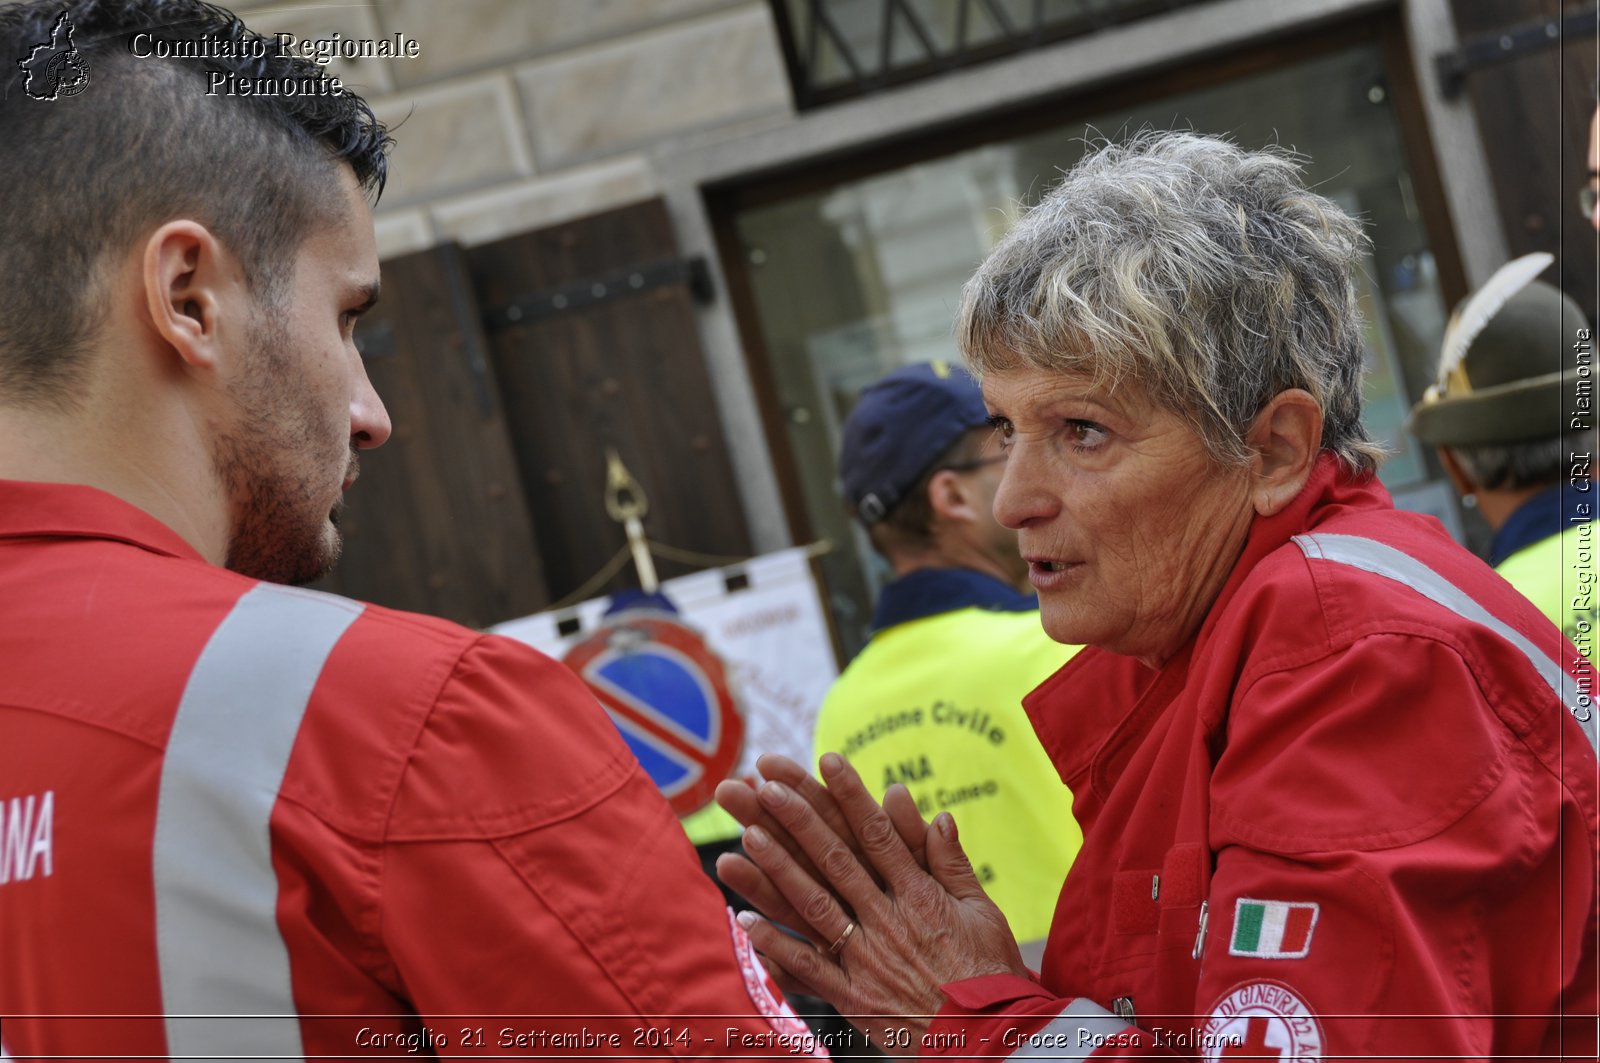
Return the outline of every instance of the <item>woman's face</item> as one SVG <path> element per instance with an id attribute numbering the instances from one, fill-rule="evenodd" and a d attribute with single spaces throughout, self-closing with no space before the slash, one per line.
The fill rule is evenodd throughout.
<path id="1" fill-rule="evenodd" d="M 994 504 L 996 519 L 1018 532 L 1019 546 L 1040 600 L 1043 628 L 1062 643 L 1094 645 L 1160 667 L 1194 635 L 1240 554 L 1253 515 L 1247 471 L 1221 467 L 1208 455 L 1199 436 L 1176 415 L 1156 405 L 1142 388 L 1125 382 L 1113 389 L 1094 386 L 1087 377 L 1050 370 L 1021 369 L 985 374 L 982 392 L 1009 456 Z"/>

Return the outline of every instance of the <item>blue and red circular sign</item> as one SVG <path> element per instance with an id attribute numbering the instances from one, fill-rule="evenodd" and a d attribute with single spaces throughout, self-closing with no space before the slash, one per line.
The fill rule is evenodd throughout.
<path id="1" fill-rule="evenodd" d="M 745 724 L 727 683 L 724 666 L 696 631 L 666 613 L 651 611 L 620 612 L 568 650 L 563 661 L 589 685 L 634 754 L 681 818 L 709 804 L 716 785 L 731 775 L 741 752 Z"/>

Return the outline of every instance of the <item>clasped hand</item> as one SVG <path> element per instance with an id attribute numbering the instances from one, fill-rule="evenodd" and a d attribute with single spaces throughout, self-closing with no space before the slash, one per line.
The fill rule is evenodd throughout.
<path id="1" fill-rule="evenodd" d="M 911 1033 L 905 1055 L 915 1055 L 923 1032 L 944 1001 L 941 984 L 989 974 L 1029 975 L 1003 915 L 983 891 L 960 844 L 954 819 L 946 811 L 925 825 L 905 787 L 891 786 L 880 806 L 842 756 L 826 754 L 820 764 L 825 787 L 790 759 L 769 754 L 758 761 L 763 785 L 726 781 L 717 788 L 717 801 L 746 827 L 742 840 L 748 857 L 725 853 L 717 862 L 718 876 L 764 914 L 741 913 L 740 919 L 782 987 L 826 1000 L 875 1043 L 898 1053 Z M 792 937 L 773 924 L 789 927 L 809 940 Z"/>

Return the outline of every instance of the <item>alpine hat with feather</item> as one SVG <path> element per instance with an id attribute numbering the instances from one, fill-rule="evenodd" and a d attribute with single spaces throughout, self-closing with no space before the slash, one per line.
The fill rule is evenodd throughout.
<path id="1" fill-rule="evenodd" d="M 1437 381 L 1412 411 L 1406 427 L 1422 442 L 1440 446 L 1475 446 L 1515 444 L 1559 435 L 1576 414 L 1592 425 L 1593 366 L 1580 378 L 1579 348 L 1589 326 L 1579 306 L 1555 287 L 1534 278 L 1554 261 L 1551 255 L 1541 252 L 1520 257 L 1499 269 L 1483 287 L 1455 308 L 1443 338 Z"/>

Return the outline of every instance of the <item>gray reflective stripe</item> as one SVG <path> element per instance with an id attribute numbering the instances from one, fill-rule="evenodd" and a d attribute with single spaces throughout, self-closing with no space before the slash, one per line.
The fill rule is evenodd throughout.
<path id="1" fill-rule="evenodd" d="M 1293 539 L 1306 556 L 1348 565 L 1401 582 L 1463 618 L 1488 628 L 1519 650 L 1580 725 L 1592 746 L 1600 751 L 1600 743 L 1592 696 L 1579 690 L 1575 681 L 1559 664 L 1524 636 L 1490 613 L 1472 598 L 1427 566 L 1401 551 L 1382 543 L 1362 537 L 1332 534 L 1297 535 Z"/>
<path id="2" fill-rule="evenodd" d="M 153 856 L 159 961 L 169 1056 L 213 1060 L 243 1056 L 300 1059 L 303 1052 L 291 985 L 289 958 L 276 921 L 277 882 L 271 860 L 269 820 L 312 690 L 335 644 L 364 608 L 359 602 L 270 584 L 259 584 L 242 596 L 211 637 L 194 666 L 174 719 L 161 776 Z M 253 1016 L 257 1018 L 188 1018 L 184 1016 Z"/>
<path id="3" fill-rule="evenodd" d="M 1022 1044 L 1007 1058 L 1014 1059 L 1048 1059 L 1082 1063 L 1098 1046 L 1109 1042 L 1117 1035 L 1134 1027 L 1087 999 L 1079 998 L 1074 1000 L 1043 1028 L 1022 1037 Z"/>

